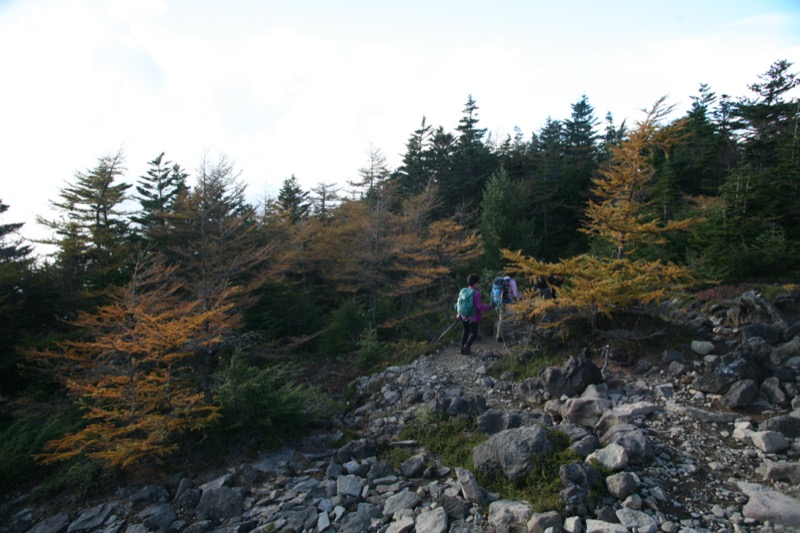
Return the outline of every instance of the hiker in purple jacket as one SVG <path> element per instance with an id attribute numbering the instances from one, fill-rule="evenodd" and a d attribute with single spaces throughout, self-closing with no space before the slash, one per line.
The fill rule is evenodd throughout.
<path id="1" fill-rule="evenodd" d="M 473 289 L 473 303 L 474 311 L 471 317 L 464 318 L 458 313 L 457 318 L 461 320 L 463 329 L 462 333 L 460 354 L 467 355 L 471 355 L 470 347 L 477 336 L 479 323 L 482 319 L 482 312 L 491 310 L 492 306 L 487 304 L 483 304 L 480 293 L 475 286 L 479 280 L 479 276 L 475 274 L 470 274 L 467 278 L 468 288 Z"/>

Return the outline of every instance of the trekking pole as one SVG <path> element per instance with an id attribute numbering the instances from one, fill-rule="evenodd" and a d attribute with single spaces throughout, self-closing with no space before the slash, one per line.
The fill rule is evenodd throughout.
<path id="1" fill-rule="evenodd" d="M 498 305 L 496 310 L 498 319 L 497 324 L 496 341 L 502 341 L 504 348 L 507 347 L 502 329 L 502 320 L 504 317 L 502 314 L 502 306 L 505 304 L 501 301 Z"/>
<path id="2" fill-rule="evenodd" d="M 459 321 L 459 319 L 457 319 L 448 327 L 447 327 L 445 331 L 434 341 L 430 344 L 433 344 L 441 340 Z"/>

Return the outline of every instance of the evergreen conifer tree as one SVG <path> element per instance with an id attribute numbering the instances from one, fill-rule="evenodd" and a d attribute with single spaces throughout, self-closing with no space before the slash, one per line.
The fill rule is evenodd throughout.
<path id="1" fill-rule="evenodd" d="M 292 223 L 296 223 L 307 218 L 310 209 L 309 196 L 309 192 L 303 190 L 296 177 L 293 175 L 284 181 L 278 195 L 278 205 L 281 211 L 288 219 Z"/>
<path id="2" fill-rule="evenodd" d="M 38 222 L 53 230 L 54 236 L 42 242 L 56 246 L 55 259 L 62 277 L 62 290 L 81 308 L 82 304 L 96 304 L 107 288 L 122 284 L 127 277 L 126 264 L 130 241 L 127 221 L 121 208 L 131 185 L 118 182 L 124 172 L 124 158 L 122 152 L 99 158 L 96 167 L 86 172 L 76 173 L 74 182 L 62 189 L 59 195 L 60 200 L 50 202 L 52 207 L 60 214 L 59 218 L 50 220 L 37 216 Z"/>
<path id="3" fill-rule="evenodd" d="M 188 191 L 187 181 L 188 175 L 180 166 L 164 159 L 164 151 L 159 156 L 148 163 L 150 167 L 144 176 L 140 176 L 136 189 L 135 199 L 139 202 L 140 211 L 132 216 L 131 220 L 137 225 L 137 232 L 147 241 L 158 245 L 162 250 L 168 246 L 171 233 L 175 223 L 175 210 L 176 204 Z"/>

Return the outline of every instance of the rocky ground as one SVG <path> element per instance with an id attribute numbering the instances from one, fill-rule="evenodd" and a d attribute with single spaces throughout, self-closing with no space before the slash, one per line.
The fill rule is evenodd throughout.
<path id="1" fill-rule="evenodd" d="M 540 376 L 519 381 L 495 371 L 520 343 L 530 343 L 537 330 L 526 324 L 508 332 L 505 344 L 484 336 L 473 347 L 471 356 L 460 355 L 454 345 L 354 382 L 357 398 L 332 431 L 231 466 L 226 471 L 185 474 L 157 484 L 121 487 L 115 496 L 82 508 L 56 512 L 25 505 L 24 495 L 3 505 L 4 532 L 102 531 L 107 533 L 157 531 L 432 532 L 693 532 L 800 531 L 800 339 L 797 322 L 758 295 L 746 295 L 726 305 L 688 312 L 679 318 L 694 325 L 695 339 L 633 363 L 619 364 L 611 348 L 592 354 L 577 354 L 563 365 L 546 369 Z M 489 439 L 473 450 L 474 471 L 499 471 L 511 480 L 530 470 L 530 457 L 547 445 L 547 431 L 557 429 L 569 435 L 572 449 L 587 461 L 561 469 L 563 506 L 556 512 L 535 512 L 527 502 L 505 499 L 480 487 L 470 469 L 450 469 L 417 442 L 400 440 L 399 430 L 428 413 L 473 417 Z M 410 457 L 397 469 L 378 458 L 381 446 L 403 447 Z M 594 460 L 605 468 L 604 479 L 586 465 Z M 345 433 L 356 437 L 338 447 L 330 443 Z M 605 490 L 599 501 L 592 498 L 599 485 Z"/>

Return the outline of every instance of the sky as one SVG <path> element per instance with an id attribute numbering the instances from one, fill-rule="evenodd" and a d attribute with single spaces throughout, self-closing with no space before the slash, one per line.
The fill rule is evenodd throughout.
<path id="1" fill-rule="evenodd" d="M 0 200 L 10 206 L 0 224 L 25 222 L 20 235 L 37 240 L 49 235 L 34 217 L 53 218 L 49 205 L 78 173 L 93 168 L 100 157 L 122 151 L 127 165 L 123 181 L 134 184 L 160 152 L 192 174 L 204 157 L 212 161 L 223 155 L 232 160 L 247 186 L 248 199 L 255 204 L 276 195 L 283 181 L 294 175 L 306 191 L 321 183 L 341 184 L 356 179 L 371 150 L 381 150 L 390 168 L 397 168 L 409 138 L 425 116 L 428 124 L 454 131 L 470 94 L 478 106 L 479 127 L 487 128 L 494 139 L 503 139 L 518 127 L 527 139 L 548 120 L 570 118 L 571 106 L 585 95 L 600 121 L 610 111 L 616 123 L 636 120 L 663 95 L 679 116 L 688 109 L 702 82 L 719 95 L 753 96 L 747 88 L 777 60 L 789 60 L 800 73 L 800 0 L 673 0 L 665 3 L 624 0 L 493 0 L 346 0 L 0 0 Z"/>

